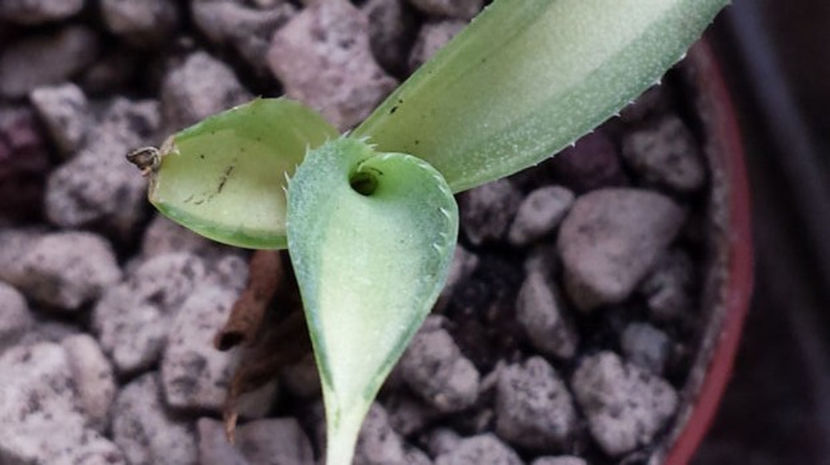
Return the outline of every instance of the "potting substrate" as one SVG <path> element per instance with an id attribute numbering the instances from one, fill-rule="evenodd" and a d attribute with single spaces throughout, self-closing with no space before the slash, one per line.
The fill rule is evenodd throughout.
<path id="1" fill-rule="evenodd" d="M 239 399 L 235 446 L 227 441 L 221 416 L 235 371 L 250 360 L 252 350 L 217 351 L 213 341 L 247 282 L 249 252 L 208 242 L 153 212 L 145 200 L 146 182 L 123 156 L 134 147 L 159 144 L 168 134 L 257 96 L 287 95 L 308 104 L 344 131 L 359 123 L 393 88 L 459 31 L 482 8 L 482 0 L 378 0 L 302 4 L 279 0 L 169 2 L 164 0 L 123 1 L 7 0 L 0 3 L 0 437 L 0 464 L 302 465 L 319 463 L 325 446 L 320 390 L 311 352 L 303 353 Z M 458 195 L 462 229 L 449 280 L 434 309 L 384 386 L 363 427 L 355 460 L 356 464 L 519 465 L 636 464 L 668 448 L 683 405 L 692 402 L 686 389 L 711 314 L 702 295 L 711 269 L 712 165 L 704 153 L 705 137 L 684 70 L 676 70 L 627 109 L 565 151 L 531 169 Z M 296 311 L 297 302 L 276 300 L 269 311 L 277 315 Z"/>

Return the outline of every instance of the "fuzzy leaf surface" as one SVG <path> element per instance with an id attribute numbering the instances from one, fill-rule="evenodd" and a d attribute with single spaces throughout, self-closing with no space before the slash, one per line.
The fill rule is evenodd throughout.
<path id="1" fill-rule="evenodd" d="M 400 153 L 378 154 L 359 139 L 341 138 L 310 152 L 290 182 L 288 200 L 288 237 L 289 251 L 302 297 L 322 384 L 326 408 L 328 439 L 327 465 L 350 464 L 354 444 L 362 421 L 381 384 L 432 307 L 445 281 L 457 237 L 458 219 L 455 201 L 446 183 L 436 170 L 420 159 Z M 359 193 L 352 185 L 361 179 L 369 192 Z"/>
<path id="2" fill-rule="evenodd" d="M 354 133 L 354 137 L 368 137 L 380 150 L 410 153 L 427 161 L 442 173 L 455 193 L 515 173 L 549 157 L 600 124 L 657 81 L 680 58 L 729 0 L 497 0 L 390 96 Z"/>

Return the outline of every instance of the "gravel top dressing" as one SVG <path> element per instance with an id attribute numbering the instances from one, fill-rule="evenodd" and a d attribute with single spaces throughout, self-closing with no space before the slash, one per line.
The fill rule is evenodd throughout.
<path id="1" fill-rule="evenodd" d="M 385 0 L 316 2 L 308 6 L 286 0 L 134 1 L 2 0 L 0 7 L 0 464 L 231 465 L 312 465 L 320 460 L 325 434 L 320 389 L 310 351 L 240 398 L 235 447 L 227 443 L 222 418 L 227 392 L 246 351 L 219 352 L 212 343 L 248 280 L 248 252 L 209 242 L 152 213 L 145 198 L 146 182 L 123 158 L 128 151 L 256 96 L 288 95 L 316 109 L 342 131 L 356 126 L 404 79 L 463 27 L 483 7 L 483 0 Z M 364 465 L 558 465 L 643 464 L 673 424 L 703 329 L 702 293 L 706 249 L 705 220 L 710 174 L 679 79 L 671 73 L 665 82 L 571 148 L 531 169 L 458 195 L 462 230 L 447 284 L 434 309 L 386 383 L 363 426 L 354 463 Z"/>

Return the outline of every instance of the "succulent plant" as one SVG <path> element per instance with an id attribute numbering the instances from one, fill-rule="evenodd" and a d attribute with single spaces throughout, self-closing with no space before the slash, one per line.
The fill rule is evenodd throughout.
<path id="1" fill-rule="evenodd" d="M 202 235 L 224 243 L 251 248 L 288 248 L 302 298 L 324 393 L 328 435 L 327 465 L 350 464 L 360 425 L 382 383 L 435 302 L 446 277 L 457 237 L 459 216 L 453 194 L 511 174 L 542 161 L 610 117 L 661 77 L 698 37 L 728 0 L 496 0 L 444 48 L 409 78 L 354 131 L 342 136 L 318 114 L 290 99 L 259 99 L 214 116 L 171 137 L 160 150 L 138 151 L 131 156 L 150 174 L 149 199 L 162 213 Z"/>

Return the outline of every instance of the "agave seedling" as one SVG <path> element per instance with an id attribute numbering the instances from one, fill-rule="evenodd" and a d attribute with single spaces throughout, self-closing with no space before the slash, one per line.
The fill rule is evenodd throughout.
<path id="1" fill-rule="evenodd" d="M 698 37 L 728 0 L 496 0 L 452 41 L 381 104 L 368 119 L 348 135 L 342 135 L 313 111 L 288 99 L 260 99 L 212 117 L 171 137 L 156 157 L 144 161 L 150 174 L 149 199 L 162 213 L 198 233 L 223 243 L 252 248 L 287 248 L 300 289 L 323 390 L 328 428 L 327 465 L 350 464 L 360 425 L 382 383 L 434 303 L 446 277 L 458 232 L 458 216 L 453 194 L 505 176 L 535 164 L 568 145 L 619 110 L 657 80 Z"/>

